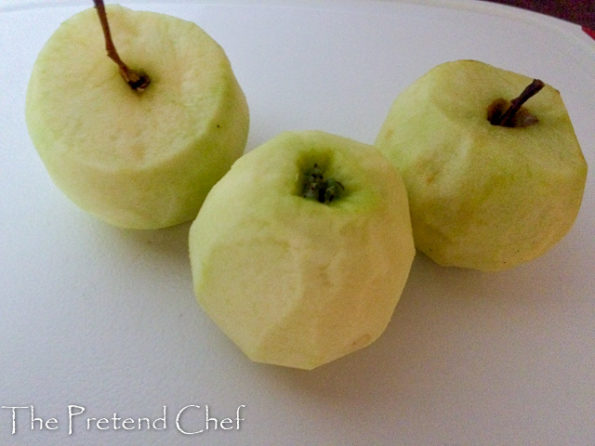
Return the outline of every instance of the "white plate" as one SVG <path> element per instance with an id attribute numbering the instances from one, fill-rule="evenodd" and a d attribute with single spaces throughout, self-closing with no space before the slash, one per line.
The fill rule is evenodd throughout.
<path id="1" fill-rule="evenodd" d="M 0 6 L 0 256 L 0 444 L 87 445 L 189 444 L 294 445 L 492 445 L 496 444 L 583 445 L 595 443 L 595 264 L 593 176 L 589 178 L 582 209 L 572 231 L 550 253 L 531 263 L 497 275 L 438 267 L 420 255 L 416 260 L 407 286 L 386 334 L 368 348 L 309 373 L 250 363 L 216 328 L 194 302 L 186 250 L 187 225 L 156 232 L 123 231 L 105 225 L 74 207 L 51 183 L 29 139 L 23 119 L 24 96 L 30 70 L 39 49 L 60 22 L 91 2 L 26 2 L 12 0 Z M 159 11 L 196 21 L 225 47 L 253 112 L 249 149 L 286 129 L 317 128 L 372 143 L 392 100 L 403 88 L 434 65 L 447 60 L 473 58 L 541 78 L 561 89 L 589 164 L 595 166 L 595 136 L 593 129 L 595 78 L 594 43 L 575 25 L 520 10 L 480 2 L 272 1 L 222 1 L 218 2 L 122 1 L 133 8 Z M 83 419 L 118 416 L 157 419 L 166 406 L 166 429 L 115 430 L 113 420 L 101 431 L 93 420 L 88 428 Z M 201 405 L 183 410 L 180 427 L 187 431 L 204 428 L 205 405 L 216 419 L 234 418 L 240 406 L 240 429 L 216 429 L 213 421 L 202 434 L 185 435 L 176 426 L 176 414 L 188 405 Z M 30 422 L 30 409 L 15 409 L 17 434 L 11 435 L 13 406 L 33 407 L 35 416 L 46 420 Z M 68 433 L 68 407 L 85 413 L 73 418 L 74 433 Z"/>

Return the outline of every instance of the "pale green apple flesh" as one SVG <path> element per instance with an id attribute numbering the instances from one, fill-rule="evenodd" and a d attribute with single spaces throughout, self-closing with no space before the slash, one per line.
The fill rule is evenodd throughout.
<path id="1" fill-rule="evenodd" d="M 190 230 L 189 245 L 195 294 L 203 309 L 232 341 L 252 360 L 302 369 L 311 369 L 366 346 L 379 337 L 389 322 L 404 287 L 415 252 L 412 235 L 406 191 L 397 170 L 374 147 L 319 131 L 283 133 L 240 158 L 210 192 Z"/>
<path id="2" fill-rule="evenodd" d="M 531 82 L 531 78 L 476 61 L 461 60 L 442 64 L 429 71 L 398 96 L 394 102 L 376 140 L 376 145 L 400 170 L 408 190 L 414 237 L 417 248 L 440 264 L 484 270 L 502 270 L 536 258 L 546 252 L 569 231 L 579 211 L 586 180 L 587 167 L 567 111 L 558 91 L 548 85 L 524 104 L 517 127 L 507 127 L 490 123 L 487 116 L 496 101 L 516 98 Z"/>
<path id="3" fill-rule="evenodd" d="M 151 229 L 169 226 L 193 219 L 210 188 L 244 151 L 249 124 L 249 113 L 245 98 L 223 49 L 196 24 L 162 14 L 134 11 L 113 4 L 107 8 L 112 37 L 122 58 L 130 67 L 148 74 L 152 82 L 142 93 L 133 90 L 123 80 L 116 65 L 107 57 L 102 30 L 94 8 L 83 11 L 64 22 L 51 37 L 37 57 L 29 83 L 26 105 L 26 118 L 31 138 L 54 182 L 79 206 L 111 224 L 130 228 Z"/>

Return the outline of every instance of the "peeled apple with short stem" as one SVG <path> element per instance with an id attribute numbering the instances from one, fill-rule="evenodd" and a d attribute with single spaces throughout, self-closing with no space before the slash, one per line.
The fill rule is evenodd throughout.
<path id="1" fill-rule="evenodd" d="M 586 181 L 587 165 L 576 137 L 570 118 L 559 91 L 538 80 L 474 60 L 460 60 L 439 65 L 417 80 L 396 98 L 377 137 L 376 145 L 400 171 L 408 190 L 414 237 L 417 248 L 439 264 L 489 271 L 504 270 L 539 257 L 553 247 L 571 228 L 579 211 Z"/>

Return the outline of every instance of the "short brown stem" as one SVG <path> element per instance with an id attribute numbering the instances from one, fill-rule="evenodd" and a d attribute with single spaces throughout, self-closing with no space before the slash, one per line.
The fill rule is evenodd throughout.
<path id="1" fill-rule="evenodd" d="M 112 39 L 106 12 L 103 0 L 93 0 L 97 11 L 104 35 L 108 57 L 110 58 L 118 65 L 120 74 L 124 80 L 134 91 L 141 92 L 145 90 L 150 83 L 150 79 L 148 75 L 130 69 L 121 59 L 116 49 Z"/>
<path id="2" fill-rule="evenodd" d="M 514 128 L 516 115 L 519 111 L 524 103 L 540 91 L 545 85 L 540 79 L 534 79 L 523 91 L 519 96 L 511 101 L 509 107 L 502 113 L 492 113 L 490 120 L 491 124 Z"/>

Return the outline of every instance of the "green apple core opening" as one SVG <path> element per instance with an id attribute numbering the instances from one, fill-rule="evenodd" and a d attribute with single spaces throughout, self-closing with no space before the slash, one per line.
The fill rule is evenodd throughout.
<path id="1" fill-rule="evenodd" d="M 534 79 L 521 93 L 518 97 L 510 101 L 500 98 L 491 103 L 488 109 L 487 119 L 493 125 L 497 125 L 505 127 L 525 127 L 538 123 L 538 118 L 530 113 L 527 109 L 521 107 L 525 102 L 539 92 L 545 85 L 540 79 Z"/>
<path id="2" fill-rule="evenodd" d="M 344 191 L 344 187 L 340 182 L 330 178 L 325 179 L 323 170 L 321 168 L 318 163 L 314 163 L 313 166 L 306 170 L 304 174 L 302 193 L 303 198 L 314 199 L 323 204 L 328 204 L 341 196 Z"/>

